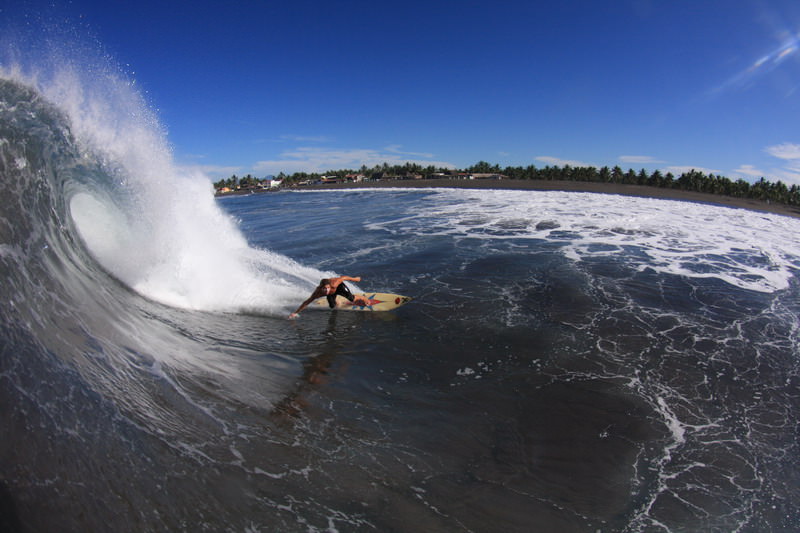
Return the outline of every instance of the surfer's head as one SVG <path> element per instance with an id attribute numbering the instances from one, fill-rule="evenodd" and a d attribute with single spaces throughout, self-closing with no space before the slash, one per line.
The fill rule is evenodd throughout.
<path id="1" fill-rule="evenodd" d="M 330 293 L 332 288 L 331 285 L 331 280 L 327 278 L 322 278 L 319 284 L 319 288 L 323 290 L 325 294 L 329 294 Z"/>

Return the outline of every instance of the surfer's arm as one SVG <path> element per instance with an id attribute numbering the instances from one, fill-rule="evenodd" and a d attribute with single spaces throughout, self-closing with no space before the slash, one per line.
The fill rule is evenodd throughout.
<path id="1" fill-rule="evenodd" d="M 309 304 L 322 295 L 319 290 L 315 290 L 308 299 L 303 302 L 297 309 L 297 310 L 289 315 L 289 318 L 296 318 L 302 310 L 304 310 Z"/>
<path id="2" fill-rule="evenodd" d="M 294 318 L 298 316 L 300 312 L 306 308 L 315 298 L 315 295 L 313 295 L 310 297 L 300 305 L 296 311 L 290 314 L 289 318 Z"/>

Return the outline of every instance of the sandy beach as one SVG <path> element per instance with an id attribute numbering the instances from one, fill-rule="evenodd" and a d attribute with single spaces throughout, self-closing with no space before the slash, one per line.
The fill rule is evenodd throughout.
<path id="1" fill-rule="evenodd" d="M 664 189 L 646 186 L 588 182 L 529 180 L 488 180 L 429 179 L 415 180 L 367 181 L 359 183 L 346 183 L 309 186 L 303 189 L 316 190 L 358 188 L 463 188 L 513 190 L 549 190 L 575 192 L 588 192 L 668 199 L 719 205 L 772 213 L 791 217 L 800 218 L 800 207 L 772 203 L 751 199 L 730 197 L 726 196 L 685 191 L 676 189 Z"/>

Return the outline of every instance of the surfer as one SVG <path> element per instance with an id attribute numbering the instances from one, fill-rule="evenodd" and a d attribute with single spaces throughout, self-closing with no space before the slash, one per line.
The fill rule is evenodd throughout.
<path id="1" fill-rule="evenodd" d="M 344 283 L 344 281 L 348 281 L 361 282 L 361 277 L 340 276 L 340 277 L 322 279 L 309 298 L 300 305 L 297 310 L 289 315 L 290 319 L 294 318 L 314 300 L 323 296 L 326 296 L 330 308 L 334 308 L 336 303 L 336 296 L 339 294 L 351 302 L 356 302 L 356 298 Z M 369 305 L 363 299 L 360 299 L 365 305 Z"/>

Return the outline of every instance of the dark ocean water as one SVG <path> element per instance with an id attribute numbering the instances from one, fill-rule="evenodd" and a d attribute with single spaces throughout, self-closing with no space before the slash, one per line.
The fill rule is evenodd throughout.
<path id="1" fill-rule="evenodd" d="M 393 190 L 272 193 L 214 200 L 208 181 L 175 167 L 163 139 L 145 114 L 103 115 L 124 106 L 94 106 L 100 115 L 70 105 L 75 91 L 47 92 L 4 78 L 0 84 L 0 375 L 0 529 L 12 531 L 622 531 L 793 531 L 800 525 L 800 470 L 798 463 L 800 264 L 799 221 L 785 217 L 690 203 L 560 192 Z M 286 318 L 321 278 L 333 273 L 362 276 L 361 289 L 407 294 L 415 300 L 391 314 L 309 310 L 292 322 Z M 90 97 L 140 106 L 123 83 Z"/>

